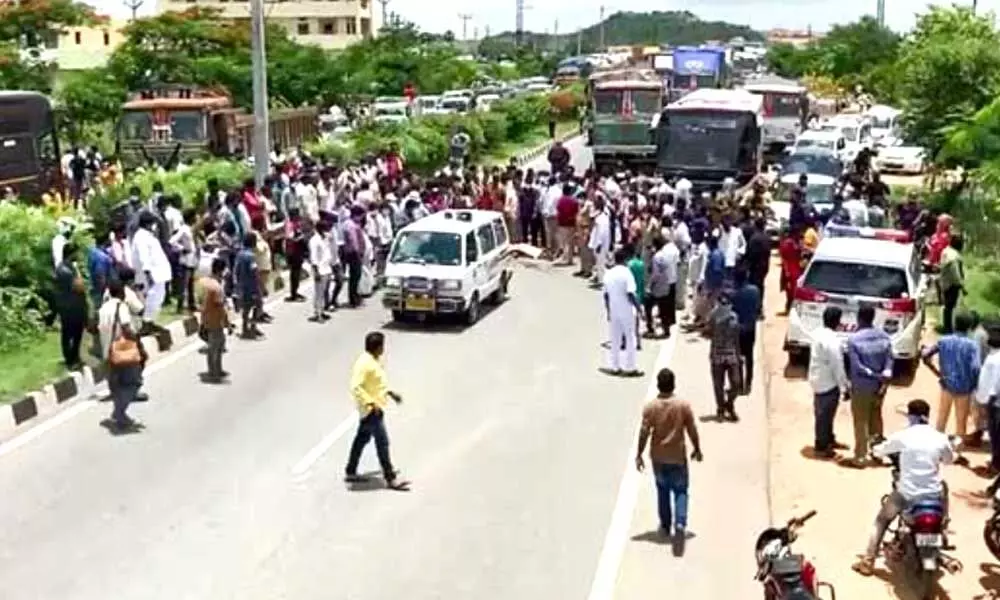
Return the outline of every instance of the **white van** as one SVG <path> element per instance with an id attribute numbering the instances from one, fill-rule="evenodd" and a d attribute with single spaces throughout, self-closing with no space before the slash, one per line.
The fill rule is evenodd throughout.
<path id="1" fill-rule="evenodd" d="M 471 326 L 482 316 L 482 302 L 500 303 L 506 298 L 511 277 L 513 259 L 509 234 L 500 212 L 479 210 L 446 210 L 425 217 L 401 229 L 393 241 L 385 269 L 383 306 L 391 311 L 394 320 L 402 320 L 406 315 L 459 314 Z"/>
<path id="2" fill-rule="evenodd" d="M 836 131 L 823 131 L 807 130 L 799 135 L 795 142 L 786 152 L 790 154 L 803 150 L 812 151 L 818 149 L 832 152 L 842 159 L 842 154 L 846 147 L 846 141 L 843 135 Z"/>
<path id="3" fill-rule="evenodd" d="M 842 114 L 831 118 L 822 124 L 820 129 L 823 131 L 839 133 L 846 140 L 846 146 L 843 151 L 841 158 L 846 161 L 853 161 L 862 148 L 872 148 L 874 144 L 872 136 L 871 120 L 867 116 Z"/>
<path id="4" fill-rule="evenodd" d="M 883 145 L 890 145 L 886 142 L 898 137 L 901 126 L 900 120 L 902 115 L 901 111 L 886 105 L 875 105 L 868 110 L 866 114 L 869 117 L 871 125 L 871 134 L 874 141 Z"/>

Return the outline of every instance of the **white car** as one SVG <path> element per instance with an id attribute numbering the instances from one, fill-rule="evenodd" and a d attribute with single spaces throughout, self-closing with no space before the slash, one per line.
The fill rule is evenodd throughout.
<path id="1" fill-rule="evenodd" d="M 895 173 L 919 175 L 926 170 L 926 152 L 924 148 L 915 145 L 899 144 L 880 148 L 874 162 L 876 169 L 884 173 Z"/>
<path id="2" fill-rule="evenodd" d="M 914 361 L 919 358 L 921 335 L 925 318 L 924 298 L 927 285 L 919 253 L 903 231 L 828 225 L 820 242 L 805 272 L 796 285 L 784 345 L 791 361 L 799 362 L 807 356 L 815 331 L 822 327 L 822 315 L 827 306 L 838 306 L 843 312 L 839 334 L 843 341 L 845 352 L 848 335 L 857 329 L 857 311 L 863 304 L 875 307 L 875 326 L 884 330 L 891 338 L 893 358 L 902 361 Z"/>
<path id="3" fill-rule="evenodd" d="M 399 231 L 391 247 L 384 274 L 385 285 L 382 300 L 383 306 L 391 311 L 394 320 L 401 320 L 407 315 L 458 314 L 469 324 L 474 324 L 482 314 L 482 303 L 489 301 L 499 303 L 506 298 L 511 277 L 513 257 L 509 235 L 501 214 L 494 211 L 470 210 L 445 210 L 417 220 Z"/>
<path id="4" fill-rule="evenodd" d="M 799 135 L 794 144 L 785 151 L 790 154 L 805 150 L 810 151 L 818 149 L 835 153 L 837 157 L 843 159 L 843 153 L 846 147 L 846 141 L 843 135 L 837 131 L 825 131 L 807 130 Z"/>

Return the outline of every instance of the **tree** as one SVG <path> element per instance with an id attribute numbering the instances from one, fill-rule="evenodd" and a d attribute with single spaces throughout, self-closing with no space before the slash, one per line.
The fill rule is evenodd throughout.
<path id="1" fill-rule="evenodd" d="M 120 113 L 122 104 L 126 98 L 126 91 L 120 81 L 104 68 L 69 74 L 63 82 L 56 94 L 61 111 L 64 130 L 72 143 L 83 142 L 85 126 L 90 125 L 99 125 L 114 121 Z"/>
<path id="2" fill-rule="evenodd" d="M 39 91 L 46 93 L 51 91 L 56 65 L 42 59 L 40 49 L 45 41 L 56 38 L 69 27 L 100 23 L 104 20 L 88 6 L 71 0 L 0 0 L 0 86 L 4 89 L 19 89 Z"/>
<path id="3" fill-rule="evenodd" d="M 899 91 L 904 111 L 904 122 L 907 132 L 914 141 L 928 148 L 930 156 L 935 157 L 944 145 L 951 125 L 971 119 L 976 112 L 991 102 L 1000 90 L 1000 35 L 993 28 L 991 19 L 977 16 L 969 9 L 956 7 L 949 9 L 934 8 L 920 17 L 915 28 L 901 46 L 897 66 Z"/>

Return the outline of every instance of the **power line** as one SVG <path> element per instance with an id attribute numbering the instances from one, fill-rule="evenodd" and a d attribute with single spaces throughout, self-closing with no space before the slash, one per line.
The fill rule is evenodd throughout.
<path id="1" fill-rule="evenodd" d="M 474 16 L 470 14 L 460 13 L 458 16 L 462 23 L 462 39 L 467 41 L 467 29 L 468 23 Z"/>

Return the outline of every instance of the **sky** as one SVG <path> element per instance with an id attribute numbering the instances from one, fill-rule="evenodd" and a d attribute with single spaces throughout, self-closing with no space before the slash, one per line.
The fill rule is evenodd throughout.
<path id="1" fill-rule="evenodd" d="M 875 14 L 877 0 L 794 0 L 790 2 L 758 0 L 673 0 L 666 2 L 651 0 L 525 0 L 525 26 L 526 30 L 567 33 L 600 21 L 601 5 L 606 3 L 607 14 L 617 11 L 687 10 L 706 20 L 720 20 L 749 25 L 760 30 L 778 27 L 802 30 L 809 26 L 818 31 L 824 31 L 834 24 L 854 21 L 864 14 Z M 463 27 L 459 14 L 471 14 L 466 33 L 469 37 L 485 35 L 487 29 L 494 33 L 515 28 L 515 0 L 390 0 L 388 9 L 425 30 L 439 32 L 451 29 L 460 38 Z M 928 4 L 949 5 L 957 2 L 925 2 L 921 0 L 885 0 L 887 24 L 894 30 L 905 31 L 912 27 L 916 13 L 925 11 Z M 121 0 L 88 0 L 101 12 L 119 18 L 126 18 L 130 13 Z M 1000 0 L 978 0 L 979 10 L 1000 12 Z M 146 0 L 139 14 L 151 14 L 155 8 L 156 0 Z M 956 0 L 960 4 L 971 4 L 971 0 Z"/>

